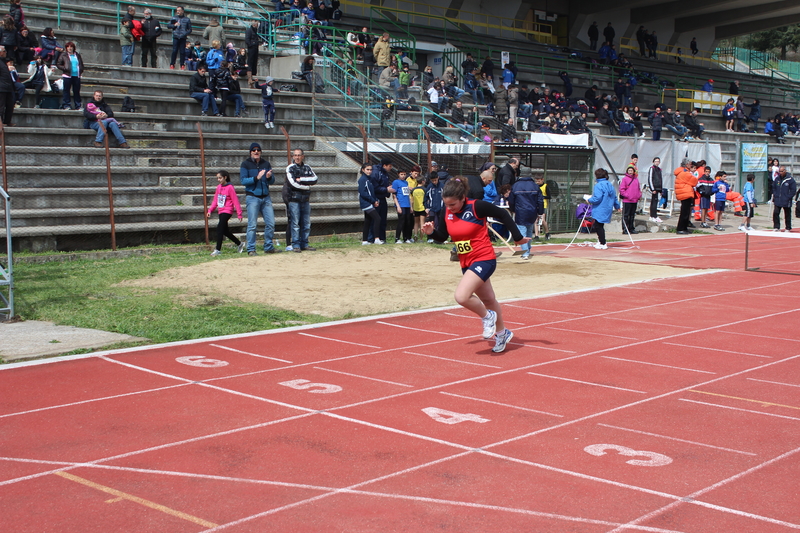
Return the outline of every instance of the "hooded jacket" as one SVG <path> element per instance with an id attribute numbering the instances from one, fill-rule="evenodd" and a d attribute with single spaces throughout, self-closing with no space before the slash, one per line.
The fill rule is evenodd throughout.
<path id="1" fill-rule="evenodd" d="M 797 192 L 797 186 L 795 181 L 791 174 L 787 173 L 784 177 L 779 176 L 773 183 L 772 188 L 773 202 L 776 207 L 791 207 L 793 199 Z"/>
<path id="2" fill-rule="evenodd" d="M 694 197 L 694 188 L 698 182 L 698 178 L 694 176 L 688 168 L 684 167 L 679 167 L 674 170 L 675 180 L 675 197 L 679 200 L 686 200 Z"/>
<path id="3" fill-rule="evenodd" d="M 620 209 L 621 206 L 618 200 L 616 191 L 613 185 L 605 177 L 597 180 L 593 190 L 593 195 L 587 200 L 592 206 L 592 217 L 599 223 L 605 224 L 610 222 L 612 214 L 614 209 Z"/>

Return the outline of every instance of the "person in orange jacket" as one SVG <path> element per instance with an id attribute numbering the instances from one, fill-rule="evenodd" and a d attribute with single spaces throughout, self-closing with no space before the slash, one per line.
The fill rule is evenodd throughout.
<path id="1" fill-rule="evenodd" d="M 681 203 L 680 212 L 675 233 L 683 235 L 690 234 L 689 225 L 689 221 L 694 201 L 694 188 L 697 184 L 698 180 L 690 170 L 691 162 L 688 158 L 684 158 L 679 167 L 675 169 L 674 173 L 675 177 L 675 196 Z"/>

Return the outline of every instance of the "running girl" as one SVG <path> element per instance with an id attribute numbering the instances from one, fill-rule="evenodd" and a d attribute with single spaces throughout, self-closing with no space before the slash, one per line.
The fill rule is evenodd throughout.
<path id="1" fill-rule="evenodd" d="M 210 256 L 217 256 L 221 255 L 221 248 L 225 236 L 231 239 L 237 247 L 239 253 L 243 252 L 245 244 L 237 239 L 228 226 L 228 222 L 232 215 L 235 208 L 239 222 L 242 220 L 242 210 L 234 187 L 230 182 L 230 178 L 228 172 L 224 170 L 220 170 L 217 174 L 218 183 L 213 200 L 207 214 L 208 219 L 214 210 L 218 208 L 219 220 L 217 228 L 217 238 L 216 247 Z"/>
<path id="2" fill-rule="evenodd" d="M 456 289 L 454 297 L 457 303 L 481 317 L 483 322 L 483 339 L 495 338 L 495 345 L 491 350 L 496 353 L 503 352 L 509 342 L 513 337 L 513 333 L 504 326 L 501 307 L 495 296 L 490 278 L 496 267 L 496 257 L 487 230 L 487 216 L 501 221 L 513 236 L 515 243 L 522 244 L 529 242 L 531 238 L 524 238 L 508 212 L 503 209 L 482 200 L 470 200 L 466 198 L 468 189 L 465 178 L 458 177 L 448 180 L 443 189 L 442 195 L 445 208 L 445 224 L 434 230 L 434 222 L 423 223 L 422 231 L 440 243 L 450 237 L 456 246 L 462 270 L 463 276 Z"/>

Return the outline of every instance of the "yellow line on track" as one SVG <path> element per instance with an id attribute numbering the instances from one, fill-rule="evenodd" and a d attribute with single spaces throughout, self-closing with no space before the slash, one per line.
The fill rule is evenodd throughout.
<path id="1" fill-rule="evenodd" d="M 191 515 L 181 512 L 142 498 L 119 491 L 66 472 L 61 471 L 54 474 L 64 478 L 115 496 L 119 499 L 125 499 L 162 512 L 194 523 L 210 529 L 219 525 Z M 108 500 L 109 503 L 115 500 Z"/>
<path id="2" fill-rule="evenodd" d="M 764 406 L 775 406 L 788 408 L 793 409 L 800 410 L 800 407 L 796 406 L 792 406 L 768 402 L 760 400 L 744 398 L 726 395 L 715 393 L 707 392 L 696 390 L 691 390 L 688 392 L 693 392 L 701 394 L 709 395 L 744 401 L 760 404 Z"/>

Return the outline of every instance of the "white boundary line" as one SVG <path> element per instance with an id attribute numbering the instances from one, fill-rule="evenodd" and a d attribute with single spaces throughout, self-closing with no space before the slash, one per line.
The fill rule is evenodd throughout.
<path id="1" fill-rule="evenodd" d="M 415 386 L 413 385 L 406 384 L 384 380 L 350 373 L 336 370 L 334 370 L 315 366 L 311 368 L 320 370 L 349 376 L 378 382 L 410 388 L 415 388 Z"/>
<path id="2" fill-rule="evenodd" d="M 749 333 L 729 331 L 721 331 L 721 333 L 747 336 L 759 338 L 764 338 L 777 341 L 800 342 L 800 339 L 780 338 L 769 336 L 764 335 L 760 335 Z M 791 295 L 792 298 L 797 298 L 797 295 Z"/>
<path id="3" fill-rule="evenodd" d="M 701 345 L 691 345 L 676 343 L 668 342 L 664 342 L 663 344 L 687 348 L 707 350 L 725 353 L 735 355 L 741 355 L 757 357 L 762 358 L 768 358 L 773 359 L 773 356 L 768 356 L 748 353 L 722 349 L 711 348 L 707 346 Z"/>
<path id="4" fill-rule="evenodd" d="M 594 332 L 579 330 L 574 330 L 562 328 L 557 328 L 550 326 L 543 326 L 549 329 L 560 331 L 590 335 L 609 337 L 628 340 L 637 341 L 641 339 L 624 336 L 599 333 Z"/>
<path id="5" fill-rule="evenodd" d="M 693 403 L 725 409 L 740 411 L 745 412 L 767 416 L 785 419 L 795 420 L 800 421 L 800 418 L 792 417 L 784 415 L 780 415 L 772 413 L 768 413 L 759 411 L 751 410 L 718 404 L 713 403 L 694 400 L 684 398 L 680 398 L 679 401 L 689 402 Z"/>
<path id="6" fill-rule="evenodd" d="M 403 353 L 411 355 L 431 358 L 443 360 L 451 362 L 484 367 L 499 369 L 504 367 L 498 366 L 485 364 L 448 358 L 444 357 L 418 353 L 414 352 L 405 351 Z"/>
<path id="7" fill-rule="evenodd" d="M 379 350 L 383 348 L 377 346 L 359 343 L 332 338 L 309 334 L 310 333 L 300 332 L 299 335 L 307 336 L 318 339 L 358 346 L 376 349 Z"/>
<path id="8" fill-rule="evenodd" d="M 376 323 L 382 325 L 414 331 L 418 333 L 430 333 L 443 335 L 454 336 L 461 336 L 458 334 L 448 332 L 444 332 L 436 331 L 428 329 L 422 329 L 416 328 L 400 325 L 378 320 Z"/>
<path id="9" fill-rule="evenodd" d="M 619 387 L 606 385 L 590 382 L 583 381 L 567 378 L 556 376 L 535 373 L 531 372 L 527 372 L 527 374 L 542 377 L 560 380 L 582 384 L 606 388 L 617 390 L 642 394 L 648 394 L 647 392 L 630 389 Z"/>
<path id="10" fill-rule="evenodd" d="M 220 345 L 219 344 L 209 343 L 209 347 L 210 346 L 233 352 L 251 356 L 285 363 L 292 364 L 292 361 L 266 356 L 249 352 L 244 351 L 237 349 Z"/>
<path id="11" fill-rule="evenodd" d="M 715 375 L 717 373 L 713 372 L 674 366 L 642 361 L 626 359 L 616 357 L 608 356 L 600 356 L 603 358 L 614 360 L 641 364 L 661 367 L 681 370 L 700 373 Z"/>
<path id="12" fill-rule="evenodd" d="M 757 454 L 718 446 L 682 439 L 674 437 L 658 434 L 617 426 L 601 423 L 597 423 L 598 426 L 645 435 L 681 442 L 724 451 L 727 451 L 739 454 L 753 456 L 757 456 Z"/>
<path id="13" fill-rule="evenodd" d="M 474 315 L 470 316 L 464 315 L 448 312 L 444 312 L 443 314 L 450 316 L 469 319 L 480 320 L 480 318 Z M 518 325 L 523 326 L 527 324 L 525 323 L 513 322 L 508 320 L 507 321 L 504 317 L 503 322 L 506 324 Z"/>
<path id="14" fill-rule="evenodd" d="M 768 383 L 780 385 L 794 387 L 800 387 L 800 384 L 793 384 L 781 382 L 772 381 L 753 378 L 747 378 L 748 380 Z"/>
<path id="15" fill-rule="evenodd" d="M 523 407 L 489 400 L 471 397 L 447 392 L 443 391 L 440 391 L 440 394 L 461 398 L 470 400 L 480 402 L 502 406 L 520 410 L 542 414 L 550 416 L 563 418 L 565 415 L 561 415 L 547 412 Z"/>

